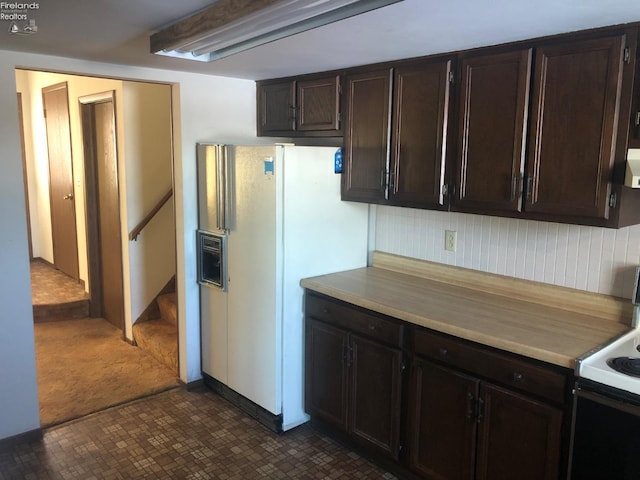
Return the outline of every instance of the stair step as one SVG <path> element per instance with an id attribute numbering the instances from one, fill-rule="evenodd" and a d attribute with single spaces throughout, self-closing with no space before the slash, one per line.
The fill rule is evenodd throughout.
<path id="1" fill-rule="evenodd" d="M 83 299 L 69 302 L 52 304 L 33 304 L 33 312 L 34 322 L 41 322 L 84 318 L 89 316 L 89 299 Z"/>
<path id="2" fill-rule="evenodd" d="M 156 359 L 177 373 L 178 369 L 177 327 L 172 321 L 161 318 L 140 322 L 136 322 L 133 326 L 133 334 L 134 340 L 138 347 L 144 350 Z"/>
<path id="3" fill-rule="evenodd" d="M 177 300 L 176 293 L 168 293 L 158 296 L 157 301 L 160 312 L 160 316 L 161 318 L 170 322 L 177 328 Z"/>

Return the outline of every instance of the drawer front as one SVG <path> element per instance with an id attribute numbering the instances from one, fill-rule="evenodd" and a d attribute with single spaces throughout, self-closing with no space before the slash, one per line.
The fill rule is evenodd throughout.
<path id="1" fill-rule="evenodd" d="M 493 382 L 518 389 L 547 399 L 562 404 L 566 401 L 566 394 L 569 380 L 568 375 L 537 365 L 532 362 L 509 355 L 488 350 L 480 345 L 471 345 L 453 338 L 421 329 L 414 329 L 414 350 L 415 354 L 436 360 L 483 377 Z"/>
<path id="2" fill-rule="evenodd" d="M 392 321 L 366 312 L 356 307 L 336 302 L 313 295 L 307 294 L 305 304 L 305 314 L 308 316 L 369 337 L 394 346 L 401 346 L 402 341 L 403 325 L 399 322 Z"/>

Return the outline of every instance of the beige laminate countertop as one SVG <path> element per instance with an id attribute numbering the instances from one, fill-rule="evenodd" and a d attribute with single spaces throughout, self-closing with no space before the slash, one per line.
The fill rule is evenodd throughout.
<path id="1" fill-rule="evenodd" d="M 575 369 L 576 359 L 588 352 L 601 347 L 631 328 L 624 319 L 618 320 L 564 309 L 448 283 L 374 266 L 304 279 L 300 282 L 303 287 L 392 317 L 462 338 L 568 368 Z"/>

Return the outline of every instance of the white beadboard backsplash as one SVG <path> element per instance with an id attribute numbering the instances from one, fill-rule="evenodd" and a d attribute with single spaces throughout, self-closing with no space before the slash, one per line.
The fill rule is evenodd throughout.
<path id="1" fill-rule="evenodd" d="M 376 206 L 372 218 L 375 223 L 374 243 L 370 249 L 446 264 L 620 297 L 631 298 L 636 266 L 640 265 L 640 225 L 624 228 L 619 230 L 475 215 L 383 206 Z M 457 252 L 446 251 L 444 247 L 444 230 L 457 231 Z"/>

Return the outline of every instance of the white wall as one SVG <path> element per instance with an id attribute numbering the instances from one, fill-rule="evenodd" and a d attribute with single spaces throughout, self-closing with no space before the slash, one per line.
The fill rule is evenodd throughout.
<path id="1" fill-rule="evenodd" d="M 391 253 L 488 272 L 621 297 L 630 299 L 636 266 L 640 265 L 640 225 L 624 228 L 619 230 L 456 213 L 439 212 L 406 208 L 378 206 L 376 210 L 375 249 Z M 457 251 L 453 253 L 444 250 L 444 230 L 457 230 Z"/>
<path id="2" fill-rule="evenodd" d="M 0 195 L 4 205 L 12 205 L 0 211 L 0 256 L 2 267 L 0 283 L 0 302 L 4 305 L 0 341 L 0 379 L 3 391 L 0 397 L 0 439 L 36 428 L 39 424 L 26 228 L 19 134 L 16 104 L 15 69 L 20 67 L 94 75 L 133 80 L 157 81 L 176 84 L 180 87 L 172 89 L 174 105 L 174 140 L 177 269 L 179 307 L 180 376 L 183 381 L 193 381 L 200 377 L 199 320 L 199 289 L 196 281 L 195 234 L 197 220 L 195 143 L 199 141 L 214 141 L 232 143 L 246 142 L 255 138 L 255 85 L 250 81 L 68 59 L 59 57 L 0 51 L 0 81 L 4 87 L 0 93 L 0 106 L 4 114 L 0 121 L 0 135 L 3 173 L 0 177 Z"/>
<path id="3" fill-rule="evenodd" d="M 0 84 L 4 86 L 0 94 L 0 109 L 4 113 L 0 121 L 1 168 L 0 183 L 0 201 L 3 206 L 0 211 L 0 303 L 3 307 L 0 317 L 0 379 L 1 384 L 0 403 L 0 439 L 39 428 L 38 402 L 33 341 L 33 320 L 31 302 L 29 265 L 21 154 L 15 84 L 15 74 L 13 68 L 0 68 Z M 6 65 L 3 55 L 1 64 Z"/>
<path id="4" fill-rule="evenodd" d="M 128 233 L 154 208 L 157 203 L 172 187 L 172 162 L 171 89 L 169 85 L 138 82 L 123 82 L 123 98 L 116 100 L 121 103 L 122 117 L 117 133 L 124 138 L 124 155 L 126 162 L 120 164 L 120 170 L 124 169 L 121 185 L 122 216 L 124 245 L 123 250 L 124 276 L 126 280 L 128 296 L 125 325 L 127 338 L 132 338 L 132 325 L 175 273 L 175 222 L 172 198 L 145 228 L 136 241 L 128 242 Z"/>

